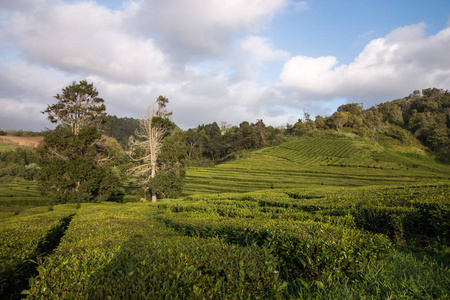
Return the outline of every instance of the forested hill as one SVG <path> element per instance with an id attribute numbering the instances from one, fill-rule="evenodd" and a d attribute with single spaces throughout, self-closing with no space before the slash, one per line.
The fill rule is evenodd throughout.
<path id="1" fill-rule="evenodd" d="M 301 137 L 316 131 L 334 131 L 353 134 L 385 145 L 425 147 L 445 159 L 450 157 L 450 92 L 440 89 L 431 88 L 420 91 L 415 91 L 406 97 L 377 105 L 367 109 L 363 108 L 362 104 L 354 103 L 342 105 L 329 117 L 316 116 L 313 121 L 307 113 L 294 124 L 288 124 L 284 127 L 278 127 L 266 126 L 262 120 L 252 123 L 245 121 L 236 126 L 232 126 L 226 122 L 203 124 L 183 132 L 184 141 L 187 146 L 190 159 L 194 162 L 203 162 L 207 161 L 215 163 L 234 157 L 237 152 L 241 150 L 256 149 L 276 145 L 283 141 L 297 137 Z M 107 134 L 115 138 L 126 148 L 128 137 L 134 133 L 139 123 L 137 119 L 129 118 L 118 118 L 114 116 Z"/>

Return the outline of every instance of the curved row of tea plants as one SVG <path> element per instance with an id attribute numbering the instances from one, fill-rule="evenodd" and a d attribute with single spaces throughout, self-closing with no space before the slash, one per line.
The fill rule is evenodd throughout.
<path id="1" fill-rule="evenodd" d="M 175 299 L 226 298 L 230 299 L 245 298 L 279 298 L 287 284 L 279 276 L 277 259 L 268 249 L 251 246 L 243 247 L 227 244 L 218 239 L 203 239 L 196 237 L 186 237 L 167 228 L 152 218 L 156 207 L 148 204 L 118 204 L 84 204 L 72 221 L 59 247 L 51 256 L 39 261 L 38 275 L 32 280 L 30 289 L 26 292 L 30 299 L 127 299 Z"/>
<path id="2" fill-rule="evenodd" d="M 9 295 L 18 295 L 28 282 L 28 277 L 32 276 L 36 265 L 35 260 L 39 257 L 48 253 L 56 246 L 58 231 L 63 230 L 60 226 L 66 226 L 70 217 L 75 211 L 75 205 L 67 206 L 56 206 L 50 210 L 46 207 L 39 207 L 28 210 L 19 216 L 14 216 L 0 219 L 0 299 Z"/>
<path id="3" fill-rule="evenodd" d="M 202 194 L 187 197 L 182 201 L 159 202 L 157 219 L 187 236 L 199 236 L 204 238 L 219 237 L 231 244 L 244 245 L 262 245 L 269 248 L 280 260 L 280 274 L 289 282 L 288 297 L 328 299 L 338 297 L 359 299 L 363 296 L 369 299 L 400 297 L 425 299 L 430 298 L 447 299 L 450 280 L 449 255 L 450 209 L 450 186 L 446 183 L 413 185 L 342 188 L 331 187 L 260 191 L 243 194 L 224 193 L 216 195 Z M 413 246 L 420 254 L 423 250 L 433 258 L 415 258 L 409 251 L 401 250 L 405 246 Z M 392 247 L 388 241 L 387 237 L 391 237 Z"/>
<path id="4" fill-rule="evenodd" d="M 292 188 L 318 186 L 353 186 L 409 184 L 417 182 L 432 182 L 436 180 L 449 180 L 450 166 L 436 163 L 432 158 L 417 154 L 404 153 L 385 148 L 379 144 L 338 135 L 319 136 L 308 137 L 283 143 L 275 147 L 271 147 L 251 152 L 238 159 L 207 168 L 188 168 L 186 178 L 184 194 L 236 192 L 247 192 L 272 188 Z"/>

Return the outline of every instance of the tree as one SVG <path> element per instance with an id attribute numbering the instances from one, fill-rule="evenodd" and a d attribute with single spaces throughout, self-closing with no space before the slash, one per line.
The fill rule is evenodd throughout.
<path id="1" fill-rule="evenodd" d="M 184 141 L 185 139 L 184 132 L 180 131 L 175 131 L 164 139 L 161 149 L 161 152 L 157 160 L 157 167 L 158 171 L 155 177 L 150 181 L 150 188 L 157 196 L 157 198 L 175 198 L 180 196 L 182 189 L 185 176 L 185 168 L 187 165 L 187 149 Z"/>
<path id="2" fill-rule="evenodd" d="M 135 131 L 139 128 L 140 121 L 137 119 L 125 117 L 118 118 L 117 116 L 110 117 L 111 122 L 108 124 L 108 128 L 105 132 L 105 134 L 111 137 L 116 139 L 119 143 L 125 150 L 128 146 L 129 135 L 134 135 Z"/>
<path id="3" fill-rule="evenodd" d="M 383 119 L 383 115 L 375 108 L 371 108 L 373 109 L 366 110 L 364 113 L 364 120 L 366 125 L 369 129 L 371 133 L 371 140 L 375 142 L 375 134 L 384 127 Z"/>
<path id="4" fill-rule="evenodd" d="M 136 164 L 129 169 L 129 175 L 136 175 L 138 183 L 143 189 L 144 194 L 150 194 L 152 202 L 156 202 L 158 198 L 177 197 L 181 194 L 182 185 L 185 175 L 185 168 L 187 164 L 187 148 L 185 144 L 186 134 L 179 129 L 170 119 L 172 113 L 166 111 L 167 98 L 160 96 L 157 101 L 159 106 L 157 111 L 149 108 L 147 116 L 141 120 L 139 129 L 136 133 L 136 138 L 130 136 L 130 149 L 127 153 Z"/>
<path id="5" fill-rule="evenodd" d="M 92 83 L 88 83 L 85 79 L 78 83 L 74 82 L 62 90 L 62 94 L 58 94 L 53 97 L 59 101 L 53 105 L 49 105 L 46 110 L 41 113 L 48 114 L 48 119 L 53 123 L 59 123 L 63 127 L 69 127 L 75 135 L 79 133 L 80 129 L 84 127 L 93 126 L 98 127 L 107 121 L 104 102 L 102 98 L 98 97 L 99 93 Z"/>
<path id="6" fill-rule="evenodd" d="M 188 148 L 188 154 L 189 158 L 193 158 L 194 155 L 198 159 L 201 155 L 202 150 L 201 147 L 201 137 L 199 133 L 196 129 L 188 129 L 186 132 L 186 140 L 185 142 Z"/>
<path id="7" fill-rule="evenodd" d="M 167 112 L 166 106 L 169 101 L 166 97 L 160 96 L 159 96 L 156 101 L 157 102 L 154 102 L 158 104 L 158 108 L 156 113 L 156 117 L 160 117 L 159 118 L 171 120 L 172 112 Z"/>
<path id="8" fill-rule="evenodd" d="M 54 98 L 58 100 L 57 104 L 49 105 L 43 113 L 47 113 L 49 121 L 60 124 L 56 129 L 45 135 L 43 143 L 37 151 L 37 161 L 40 168 L 38 176 L 38 186 L 42 194 L 50 196 L 58 203 L 75 202 L 90 202 L 106 200 L 117 188 L 119 184 L 119 177 L 113 170 L 113 164 L 118 161 L 111 158 L 118 152 L 117 144 L 103 139 L 98 127 L 106 121 L 104 100 L 98 97 L 98 92 L 93 85 L 84 80 L 78 84 L 74 83 L 63 89 L 61 94 L 57 94 Z"/>
<path id="9" fill-rule="evenodd" d="M 37 153 L 39 169 L 38 178 L 38 187 L 42 194 L 51 197 L 55 203 L 80 202 L 95 202 L 106 200 L 117 188 L 119 184 L 119 177 L 112 171 L 112 167 L 109 163 L 110 159 L 106 155 L 107 151 L 101 141 L 101 133 L 94 127 L 84 127 L 79 130 L 78 134 L 73 133 L 70 127 L 57 129 L 47 134 L 44 139 L 43 144 L 38 148 Z"/>
<path id="10" fill-rule="evenodd" d="M 333 114 L 332 117 L 331 117 L 334 123 L 337 130 L 340 131 L 342 130 L 343 126 L 347 123 L 348 119 L 348 115 L 346 112 L 338 111 Z"/>
<path id="11" fill-rule="evenodd" d="M 157 196 L 154 190 L 150 190 L 150 181 L 155 178 L 157 167 L 157 158 L 161 151 L 162 141 L 166 133 L 164 128 L 154 124 L 152 120 L 155 114 L 154 109 L 148 108 L 148 114 L 140 122 L 140 127 L 136 132 L 136 138 L 130 135 L 129 145 L 130 149 L 128 152 L 129 157 L 138 164 L 133 167 L 129 170 L 129 174 L 134 174 L 138 176 L 138 184 L 142 186 L 146 194 L 149 190 L 151 193 L 152 202 L 156 202 Z"/>

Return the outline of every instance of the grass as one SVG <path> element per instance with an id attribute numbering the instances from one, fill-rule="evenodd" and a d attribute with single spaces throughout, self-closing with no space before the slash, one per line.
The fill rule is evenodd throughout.
<path id="1" fill-rule="evenodd" d="M 6 145 L 0 144 L 0 152 L 3 151 L 7 151 L 16 149 L 17 147 L 9 145 Z"/>

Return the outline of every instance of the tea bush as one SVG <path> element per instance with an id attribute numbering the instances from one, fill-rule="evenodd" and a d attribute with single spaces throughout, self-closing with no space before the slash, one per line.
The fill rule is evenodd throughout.
<path id="1" fill-rule="evenodd" d="M 286 287 L 286 283 L 280 278 L 278 271 L 278 260 L 269 249 L 251 246 L 243 247 L 226 244 L 216 238 L 206 240 L 196 237 L 187 237 L 177 233 L 151 218 L 156 207 L 143 204 L 121 205 L 109 203 L 108 205 L 93 205 L 84 204 L 77 214 L 56 252 L 40 263 L 38 276 L 32 280 L 30 288 L 27 292 L 30 299 L 50 298 L 55 299 L 90 299 L 94 298 L 159 299 L 168 297 L 172 299 L 223 298 L 278 298 Z"/>
<path id="2" fill-rule="evenodd" d="M 35 260 L 40 256 L 45 255 L 54 247 L 56 242 L 54 239 L 55 233 L 61 226 L 61 222 L 65 222 L 64 219 L 69 217 L 74 211 L 74 207 L 68 206 L 56 206 L 53 211 L 49 211 L 41 207 L 30 210 L 27 215 L 11 217 L 0 220 L 0 236 L 2 237 L 0 241 L 0 298 L 20 293 L 27 283 L 27 278 L 31 276 L 36 267 Z"/>

